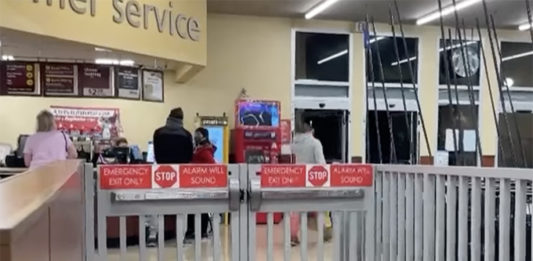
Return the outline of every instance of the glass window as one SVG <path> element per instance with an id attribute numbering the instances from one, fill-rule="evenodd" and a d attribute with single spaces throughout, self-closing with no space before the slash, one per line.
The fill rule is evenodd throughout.
<path id="1" fill-rule="evenodd" d="M 296 48 L 295 52 L 296 70 L 296 80 L 310 79 L 311 80 L 326 81 L 349 82 L 349 35 L 345 34 L 307 33 L 309 32 L 296 32 Z"/>
<path id="2" fill-rule="evenodd" d="M 503 76 L 506 82 L 513 86 L 509 87 L 533 87 L 533 52 L 531 43 L 503 42 L 501 44 L 502 58 L 503 62 L 501 66 Z"/>
<path id="3" fill-rule="evenodd" d="M 397 37 L 396 40 L 400 59 L 399 63 L 394 50 L 394 41 L 393 37 L 387 37 L 380 36 L 376 37 L 372 37 L 369 39 L 372 55 L 372 64 L 370 64 L 370 59 L 366 58 L 367 66 L 367 77 L 368 81 L 372 81 L 370 68 L 372 67 L 374 75 L 374 81 L 381 84 L 380 64 L 377 56 L 379 51 L 381 58 L 384 75 L 384 79 L 385 83 L 399 83 L 401 82 L 409 84 L 413 81 L 410 74 L 408 61 L 411 60 L 414 77 L 414 82 L 417 83 L 418 61 L 417 57 L 418 53 L 418 38 L 406 38 L 407 49 L 408 53 L 405 53 L 404 43 L 402 38 Z M 403 69 L 401 75 L 399 68 Z"/>
<path id="4" fill-rule="evenodd" d="M 461 46 L 460 41 L 457 40 L 447 41 L 446 48 L 443 40 L 440 40 L 439 59 L 440 63 L 439 68 L 439 85 L 447 85 L 446 74 L 446 70 L 444 57 L 448 57 L 448 67 L 450 75 L 450 84 L 455 85 L 455 84 L 464 86 L 470 84 L 473 86 L 479 86 L 480 78 L 480 71 L 481 65 L 479 41 L 463 41 L 464 54 L 467 58 L 468 62 L 467 64 L 463 63 L 463 53 L 460 48 Z"/>

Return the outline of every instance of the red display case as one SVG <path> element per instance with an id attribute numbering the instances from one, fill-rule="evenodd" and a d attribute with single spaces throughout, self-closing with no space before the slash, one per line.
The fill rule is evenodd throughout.
<path id="1" fill-rule="evenodd" d="M 235 163 L 266 164 L 274 164 L 278 163 L 281 150 L 281 134 L 280 121 L 281 107 L 279 101 L 255 100 L 244 99 L 242 100 L 237 100 L 235 104 L 235 129 L 232 130 L 232 153 L 234 156 Z M 256 219 L 258 224 L 266 224 L 267 220 L 266 214 L 262 213 L 258 213 Z M 274 213 L 274 222 L 279 223 L 282 218 L 282 213 Z"/>

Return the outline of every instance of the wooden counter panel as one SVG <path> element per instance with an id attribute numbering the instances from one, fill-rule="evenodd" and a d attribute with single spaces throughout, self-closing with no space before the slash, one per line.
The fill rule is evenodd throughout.
<path id="1" fill-rule="evenodd" d="M 51 260 L 49 257 L 49 216 L 48 209 L 43 209 L 34 214 L 40 216 L 34 224 L 25 232 L 24 236 L 19 237 L 8 246 L 10 253 L 4 260 L 19 261 L 17 260 L 32 261 L 40 261 Z"/>
<path id="2" fill-rule="evenodd" d="M 80 261 L 83 259 L 83 230 L 84 226 L 83 221 L 83 213 L 84 209 L 82 192 L 80 194 L 81 179 L 80 175 L 72 175 L 68 182 L 62 188 L 55 199 L 50 205 L 50 260 L 57 260 Z"/>
<path id="3" fill-rule="evenodd" d="M 22 173 L 11 178 L 6 182 L 0 182 L 0 245 L 5 245 L 9 242 L 13 242 L 33 225 L 35 221 L 34 215 L 40 209 L 48 204 L 53 200 L 57 193 L 71 177 L 75 173 L 79 172 L 80 162 L 75 160 L 60 162 L 44 167 Z M 79 183 L 77 188 L 79 193 L 83 191 Z"/>

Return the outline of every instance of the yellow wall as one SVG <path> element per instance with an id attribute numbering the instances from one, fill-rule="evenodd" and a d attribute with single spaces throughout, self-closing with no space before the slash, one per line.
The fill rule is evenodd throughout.
<path id="1" fill-rule="evenodd" d="M 34 116 L 38 111 L 51 105 L 62 105 L 119 107 L 126 136 L 134 143 L 144 145 L 150 139 L 154 129 L 163 124 L 170 107 L 182 106 L 186 113 L 186 127 L 193 128 L 194 114 L 211 115 L 221 115 L 224 111 L 233 119 L 233 104 L 241 89 L 246 88 L 250 97 L 281 100 L 283 118 L 290 118 L 291 72 L 291 28 L 314 28 L 320 30 L 332 30 L 351 32 L 353 23 L 344 22 L 307 21 L 282 18 L 266 18 L 208 14 L 208 22 L 207 67 L 187 84 L 175 84 L 173 72 L 166 73 L 165 104 L 132 101 L 114 100 L 34 98 L 0 97 L 0 142 L 4 141 L 14 143 L 18 133 L 32 133 L 34 126 Z M 406 36 L 417 36 L 420 40 L 420 83 L 420 98 L 427 127 L 432 151 L 436 151 L 438 110 L 438 51 L 439 27 L 424 27 L 406 26 Z M 361 34 L 353 34 L 353 99 L 351 156 L 362 156 L 364 152 L 364 81 L 363 77 L 364 53 Z M 485 155 L 494 155 L 496 151 L 495 129 L 486 88 L 486 79 L 482 73 L 481 136 Z M 528 40 L 527 34 L 503 31 L 500 38 Z M 421 133 L 420 155 L 428 155 Z M 386 33 L 390 31 L 390 26 L 378 25 L 379 33 Z M 494 87 L 495 77 L 491 63 L 488 65 Z"/>
<path id="2" fill-rule="evenodd" d="M 187 1 L 183 0 L 140 0 L 134 1 L 140 4 L 141 17 L 133 17 L 131 21 L 140 23 L 140 27 L 136 28 L 130 25 L 125 18 L 122 23 L 115 23 L 112 17 L 117 16 L 112 0 L 104 0 L 74 1 L 79 8 L 85 6 L 85 14 L 79 14 L 73 11 L 70 6 L 70 1 L 66 1 L 64 9 L 60 9 L 60 1 L 54 0 L 51 6 L 47 6 L 47 0 L 41 0 L 36 3 L 32 1 L 8 0 L 0 0 L 0 27 L 59 38 L 113 49 L 117 49 L 139 54 L 163 58 L 203 67 L 206 63 L 206 0 Z M 168 19 L 169 13 L 165 16 L 167 20 L 163 24 L 163 33 L 159 32 L 157 28 L 154 11 L 147 12 L 148 29 L 144 28 L 143 4 L 149 4 L 158 8 L 161 16 L 164 10 L 172 10 L 172 17 L 177 17 L 178 14 L 196 18 L 200 27 L 200 36 L 198 41 L 180 38 L 176 33 L 170 35 Z M 122 3 L 118 2 L 118 10 L 124 11 L 127 0 Z M 94 8 L 90 7 L 90 3 L 94 3 Z M 171 2 L 173 7 L 169 7 Z"/>

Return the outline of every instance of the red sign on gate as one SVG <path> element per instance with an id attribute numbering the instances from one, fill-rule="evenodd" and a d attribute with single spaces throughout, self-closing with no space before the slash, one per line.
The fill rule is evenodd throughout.
<path id="1" fill-rule="evenodd" d="M 261 176 L 261 187 L 305 187 L 306 183 L 306 165 L 263 165 L 261 169 L 260 178 Z"/>
<path id="2" fill-rule="evenodd" d="M 149 165 L 104 165 L 99 167 L 100 185 L 100 189 L 148 189 L 152 187 L 152 182 L 151 178 L 152 174 L 152 167 Z"/>
<path id="3" fill-rule="evenodd" d="M 153 175 L 155 185 L 157 185 L 156 188 L 167 188 L 176 187 L 176 186 L 178 182 L 178 174 L 176 168 L 171 165 L 160 165 L 154 167 L 155 169 Z"/>
<path id="4" fill-rule="evenodd" d="M 185 188 L 202 188 L 223 187 L 227 186 L 228 175 L 227 166 L 225 165 L 180 165 L 180 187 Z"/>
<path id="5" fill-rule="evenodd" d="M 307 179 L 310 184 L 315 187 L 321 187 L 325 186 L 329 179 L 329 171 L 326 166 L 316 165 L 318 166 L 313 166 L 309 168 L 307 175 Z"/>
<path id="6" fill-rule="evenodd" d="M 373 178 L 373 170 L 371 165 L 358 164 L 358 165 L 353 164 L 349 165 L 331 165 L 331 186 L 338 187 L 349 187 L 368 186 L 372 186 Z"/>

